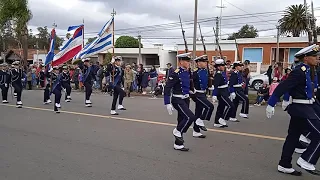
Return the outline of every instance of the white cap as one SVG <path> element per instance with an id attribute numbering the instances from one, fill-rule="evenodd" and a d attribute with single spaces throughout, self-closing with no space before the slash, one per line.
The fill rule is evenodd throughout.
<path id="1" fill-rule="evenodd" d="M 82 59 L 83 62 L 88 61 L 90 61 L 90 58 L 86 58 Z"/>
<path id="2" fill-rule="evenodd" d="M 200 56 L 194 59 L 194 61 L 208 61 L 208 59 L 207 55 L 203 55 L 201 56 Z"/>
<path id="3" fill-rule="evenodd" d="M 188 53 L 178 54 L 176 57 L 180 59 L 186 60 L 190 60 L 191 58 L 191 52 Z"/>
<path id="4" fill-rule="evenodd" d="M 215 65 L 224 65 L 225 63 L 223 59 L 219 59 L 215 60 Z"/>
<path id="5" fill-rule="evenodd" d="M 309 56 L 318 55 L 320 50 L 319 45 L 313 44 L 313 45 L 306 47 L 302 49 L 295 54 L 295 57 L 299 58 L 300 57 Z"/>

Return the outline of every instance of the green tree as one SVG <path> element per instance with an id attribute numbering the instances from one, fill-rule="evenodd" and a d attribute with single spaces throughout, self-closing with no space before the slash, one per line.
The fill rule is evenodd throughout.
<path id="1" fill-rule="evenodd" d="M 243 26 L 238 32 L 234 33 L 228 37 L 228 40 L 232 40 L 240 38 L 253 38 L 258 37 L 258 31 L 254 26 L 246 24 L 246 25 Z"/>
<path id="2" fill-rule="evenodd" d="M 139 40 L 133 37 L 129 36 L 122 36 L 118 38 L 115 43 L 115 47 L 118 48 L 138 48 L 139 46 Z M 141 46 L 142 47 L 143 47 L 142 43 Z"/>
<path id="3" fill-rule="evenodd" d="M 286 8 L 285 12 L 282 18 L 278 21 L 279 23 L 280 29 L 280 33 L 284 35 L 292 34 L 293 37 L 299 37 L 302 33 L 306 33 L 307 31 L 307 24 L 306 15 L 305 6 L 301 4 L 297 5 L 292 5 Z"/>
<path id="4" fill-rule="evenodd" d="M 86 45 L 87 45 L 95 40 L 97 37 L 92 37 L 94 38 L 88 38 Z"/>
<path id="5" fill-rule="evenodd" d="M 112 59 L 112 54 L 109 52 L 108 52 L 105 57 L 103 61 L 103 64 L 104 66 L 110 63 Z"/>
<path id="6" fill-rule="evenodd" d="M 1 0 L 0 3 L 0 27 L 2 27 L 5 23 L 12 22 L 13 27 L 15 32 L 15 35 L 19 42 L 20 42 L 23 49 L 23 65 L 27 65 L 28 45 L 28 32 L 27 23 L 31 20 L 32 16 L 31 10 L 29 9 L 28 4 L 28 0 Z"/>
<path id="7" fill-rule="evenodd" d="M 66 36 L 67 39 L 69 40 L 71 36 L 71 34 L 69 33 L 67 33 Z"/>
<path id="8" fill-rule="evenodd" d="M 37 30 L 39 33 L 35 35 L 33 33 L 31 29 L 29 30 L 28 43 L 28 47 L 32 49 L 34 49 L 35 48 L 48 50 L 50 46 L 50 42 L 51 32 L 50 33 L 48 29 L 45 25 L 45 27 L 38 27 Z M 64 39 L 57 36 L 56 38 L 55 49 L 55 50 L 59 50 L 59 47 L 63 45 Z"/>
<path id="9" fill-rule="evenodd" d="M 317 35 L 320 35 L 320 27 L 317 27 Z"/>

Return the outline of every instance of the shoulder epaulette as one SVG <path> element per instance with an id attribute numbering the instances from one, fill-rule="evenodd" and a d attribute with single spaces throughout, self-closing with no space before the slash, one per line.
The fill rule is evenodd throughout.
<path id="1" fill-rule="evenodd" d="M 198 69 L 199 68 L 194 68 L 194 71 L 197 71 Z"/>
<path id="2" fill-rule="evenodd" d="M 221 71 L 217 71 L 217 73 L 221 73 Z"/>
<path id="3" fill-rule="evenodd" d="M 178 67 L 174 72 L 177 73 L 180 71 Z"/>
<path id="4" fill-rule="evenodd" d="M 302 66 L 301 69 L 302 71 L 306 71 L 306 67 L 304 66 Z"/>

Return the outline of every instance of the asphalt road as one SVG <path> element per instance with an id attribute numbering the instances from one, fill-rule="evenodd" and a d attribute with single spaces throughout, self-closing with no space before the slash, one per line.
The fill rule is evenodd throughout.
<path id="1" fill-rule="evenodd" d="M 62 103 L 62 114 L 54 114 L 52 105 L 42 105 L 43 91 L 23 91 L 23 98 L 24 108 L 18 109 L 11 105 L 0 105 L 0 180 L 138 180 L 239 180 L 313 180 L 318 178 L 305 172 L 302 177 L 294 177 L 278 173 L 276 169 L 288 124 L 288 115 L 277 107 L 274 119 L 265 119 L 265 107 L 250 107 L 250 120 L 243 119 L 238 123 L 229 123 L 229 128 L 221 130 L 213 128 L 213 122 L 207 122 L 208 131 L 206 139 L 193 139 L 191 128 L 185 137 L 186 145 L 190 148 L 190 152 L 181 152 L 173 150 L 173 140 L 172 131 L 176 122 L 176 113 L 172 116 L 167 115 L 162 99 L 152 99 L 145 97 L 126 98 L 124 105 L 128 110 L 115 117 L 109 117 L 111 97 L 107 95 L 92 95 L 93 108 L 84 108 L 84 97 L 82 93 L 72 93 L 72 103 Z M 295 162 L 299 156 L 294 155 L 293 165 L 298 169 Z"/>

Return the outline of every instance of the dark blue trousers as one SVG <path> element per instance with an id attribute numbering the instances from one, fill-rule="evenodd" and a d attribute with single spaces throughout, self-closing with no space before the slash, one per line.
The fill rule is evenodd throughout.
<path id="1" fill-rule="evenodd" d="M 201 118 L 199 119 L 210 121 L 210 119 L 212 115 L 214 109 L 214 105 L 208 100 L 205 93 L 196 93 L 192 98 L 196 105 L 195 110 L 195 116 L 198 118 L 196 119 Z M 198 126 L 197 126 L 194 121 L 194 125 L 193 127 L 195 132 L 200 132 L 200 130 Z"/>
<path id="2" fill-rule="evenodd" d="M 12 85 L 14 88 L 15 93 L 17 93 L 17 101 L 21 101 L 21 98 L 23 87 L 21 83 L 14 83 L 13 81 Z"/>
<path id="3" fill-rule="evenodd" d="M 1 85 L 0 88 L 1 88 L 2 96 L 2 100 L 7 100 L 9 87 L 9 84 L 8 87 L 5 87 L 5 85 Z"/>
<path id="4" fill-rule="evenodd" d="M 93 84 L 90 80 L 90 82 L 84 82 L 85 90 L 85 100 L 90 100 L 90 97 L 92 93 L 92 88 Z"/>
<path id="5" fill-rule="evenodd" d="M 55 110 L 56 112 L 57 108 L 55 105 L 56 103 L 60 104 L 61 98 L 61 89 L 59 88 L 55 88 L 57 89 L 54 89 L 52 93 L 55 94 L 54 111 Z"/>
<path id="6" fill-rule="evenodd" d="M 234 104 L 232 102 L 229 98 L 230 97 L 224 96 L 217 96 L 218 100 L 218 105 L 215 118 L 215 123 L 218 124 L 219 124 L 219 121 L 217 121 L 221 118 L 225 120 L 228 120 L 230 117 L 231 112 L 233 112 L 235 108 L 234 109 Z"/>
<path id="7" fill-rule="evenodd" d="M 47 102 L 48 99 L 50 99 L 50 84 L 47 84 L 44 90 L 44 102 Z"/>
<path id="8" fill-rule="evenodd" d="M 185 99 L 178 98 L 174 97 L 172 97 L 172 104 L 174 108 L 178 111 L 178 115 L 177 119 L 178 123 L 177 126 L 177 130 L 181 132 L 182 133 L 186 133 L 188 129 L 191 125 L 197 118 L 189 108 L 190 100 L 189 98 Z M 178 143 L 177 145 L 179 145 Z"/>
<path id="9" fill-rule="evenodd" d="M 278 164 L 286 168 L 292 168 L 291 160 L 292 162 L 292 155 L 296 147 L 299 142 L 299 138 L 301 134 L 303 134 L 307 130 L 311 132 L 311 136 L 309 136 L 311 142 L 307 149 L 301 156 L 304 160 L 310 163 L 315 165 L 319 159 L 320 153 L 320 106 L 315 103 L 311 105 L 301 104 L 292 104 L 288 106 L 288 112 L 291 117 L 290 123 L 288 131 L 288 136 L 287 136 L 284 144 L 280 162 Z"/>
<path id="10" fill-rule="evenodd" d="M 237 90 L 235 91 L 236 97 L 233 101 L 234 107 L 234 112 L 233 110 L 230 117 L 233 118 L 237 117 L 236 116 L 237 111 L 240 101 L 242 101 L 242 104 L 241 113 L 246 114 L 250 113 L 249 112 L 249 100 L 247 96 L 245 94 L 243 90 Z"/>
<path id="11" fill-rule="evenodd" d="M 63 87 L 66 89 L 65 100 L 67 100 L 67 96 L 70 96 L 71 94 L 71 88 L 72 90 L 70 83 L 63 83 Z"/>

